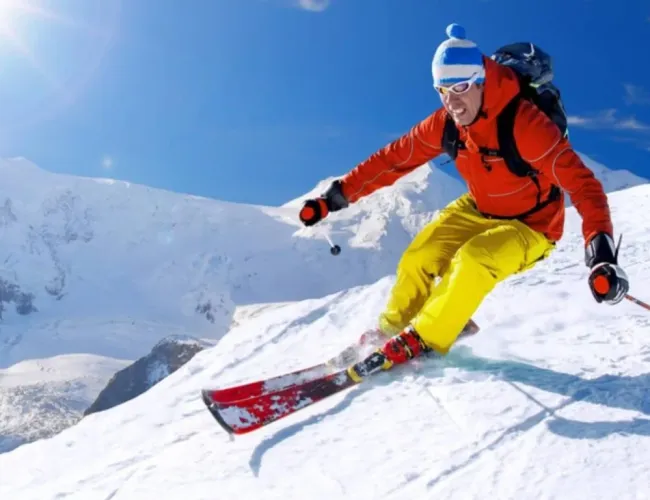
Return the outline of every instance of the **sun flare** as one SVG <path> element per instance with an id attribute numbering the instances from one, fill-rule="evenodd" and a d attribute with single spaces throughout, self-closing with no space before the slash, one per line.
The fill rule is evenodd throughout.
<path id="1" fill-rule="evenodd" d="M 20 17 L 42 16 L 51 17 L 49 12 L 37 6 L 31 0 L 0 0 L 0 43 L 4 43 L 8 42 L 22 52 L 26 50 L 25 45 L 18 32 L 18 21 Z"/>
<path id="2" fill-rule="evenodd" d="M 35 21 L 44 20 L 59 22 L 66 22 L 66 19 L 39 5 L 42 0 L 0 0 L 0 49 L 17 52 L 29 62 L 41 75 L 52 83 L 52 78 L 38 60 L 28 44 L 27 37 L 29 24 Z"/>
<path id="3" fill-rule="evenodd" d="M 21 5 L 27 3 L 23 0 L 0 0 L 0 18 L 5 19 L 7 15 L 9 15 L 19 9 Z"/>
<path id="4" fill-rule="evenodd" d="M 79 2 L 44 0 L 0 0 L 0 68 L 12 67 L 11 78 L 0 79 L 0 100 L 4 98 L 21 103 L 22 109 L 11 123 L 12 130 L 25 128 L 55 115 L 73 104 L 95 79 L 105 57 L 112 45 L 120 18 L 122 0 L 83 0 Z M 34 83 L 34 92 L 24 92 L 22 82 L 25 78 Z"/>
<path id="5" fill-rule="evenodd" d="M 34 1 L 30 0 L 0 0 L 0 22 L 3 26 L 12 24 L 16 19 L 22 15 L 36 15 L 48 17 L 52 17 L 50 12 L 36 5 Z"/>
<path id="6" fill-rule="evenodd" d="M 17 36 L 15 30 L 15 22 L 20 12 L 20 4 L 24 3 L 19 0 L 0 0 L 0 36 L 14 40 Z"/>
<path id="7" fill-rule="evenodd" d="M 22 17 L 26 20 L 32 20 L 38 18 L 52 20 L 60 22 L 65 20 L 53 12 L 38 5 L 38 0 L 0 0 L 0 44 L 4 41 L 8 41 L 20 48 L 25 48 L 18 33 L 18 22 Z"/>

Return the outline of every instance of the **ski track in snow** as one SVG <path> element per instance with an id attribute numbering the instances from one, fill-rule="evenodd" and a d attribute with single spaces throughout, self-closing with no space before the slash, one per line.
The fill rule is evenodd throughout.
<path id="1" fill-rule="evenodd" d="M 357 339 L 361 331 L 373 326 L 393 282 L 392 275 L 323 296 L 294 302 L 246 306 L 233 314 L 234 326 L 214 347 L 200 352 L 183 367 L 140 396 L 110 410 L 90 415 L 56 436 L 21 446 L 0 456 L 0 498 L 88 500 L 253 498 L 258 499 L 513 499 L 650 499 L 650 342 L 650 313 L 627 301 L 614 307 L 596 304 L 587 288 L 579 217 L 569 209 L 565 237 L 552 257 L 531 271 L 500 284 L 474 316 L 483 331 L 457 345 L 445 359 L 417 359 L 251 434 L 231 438 L 218 426 L 201 401 L 200 390 L 274 375 L 322 361 Z M 631 293 L 649 301 L 644 286 L 650 276 L 650 231 L 644 217 L 650 210 L 650 185 L 610 194 L 616 231 L 625 233 L 619 259 L 631 278 Z"/>

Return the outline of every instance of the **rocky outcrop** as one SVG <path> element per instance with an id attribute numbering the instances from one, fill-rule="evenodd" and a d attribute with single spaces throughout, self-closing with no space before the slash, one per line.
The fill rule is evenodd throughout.
<path id="1" fill-rule="evenodd" d="M 196 354 L 211 345 L 194 338 L 183 336 L 170 336 L 157 343 L 150 353 L 115 374 L 90 407 L 84 412 L 84 416 L 111 408 L 136 397 L 143 393 L 188 362 Z"/>
<path id="2" fill-rule="evenodd" d="M 13 304 L 17 313 L 21 315 L 27 315 L 38 310 L 34 305 L 34 294 L 22 292 L 18 285 L 10 282 L 4 278 L 0 278 L 0 319 L 2 319 L 2 313 L 6 308 L 5 304 Z"/>

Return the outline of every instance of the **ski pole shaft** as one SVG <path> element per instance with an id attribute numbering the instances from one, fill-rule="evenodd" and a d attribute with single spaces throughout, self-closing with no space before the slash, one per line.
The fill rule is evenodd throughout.
<path id="1" fill-rule="evenodd" d="M 648 310 L 650 310 L 650 305 L 626 293 L 625 298 L 644 308 Z"/>
<path id="2" fill-rule="evenodd" d="M 334 245 L 329 236 L 325 233 L 324 235 L 330 246 L 330 251 L 332 255 L 337 255 L 339 254 L 341 250 L 339 245 Z"/>

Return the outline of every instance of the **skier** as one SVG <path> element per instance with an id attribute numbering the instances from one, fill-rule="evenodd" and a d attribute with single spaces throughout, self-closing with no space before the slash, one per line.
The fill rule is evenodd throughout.
<path id="1" fill-rule="evenodd" d="M 588 285 L 597 303 L 618 304 L 629 289 L 628 277 L 617 262 L 618 250 L 615 246 L 613 227 L 606 195 L 601 184 L 573 150 L 568 138 L 551 118 L 528 100 L 518 99 L 521 89 L 515 70 L 484 55 L 474 42 L 467 39 L 461 26 L 452 23 L 447 29 L 448 38 L 438 46 L 432 61 L 433 84 L 443 105 L 401 137 L 373 154 L 340 179 L 335 181 L 321 197 L 306 201 L 299 212 L 303 225 L 312 226 L 327 216 L 386 186 L 449 149 L 442 135 L 455 134 L 462 147 L 456 149 L 456 167 L 468 186 L 468 192 L 446 206 L 414 239 L 404 253 L 397 268 L 396 279 L 387 304 L 378 321 L 378 330 L 385 336 L 380 349 L 387 359 L 385 368 L 404 362 L 430 349 L 441 355 L 446 354 L 483 300 L 497 284 L 514 274 L 529 270 L 551 253 L 562 236 L 565 216 L 565 190 L 583 220 L 582 231 L 585 243 L 585 262 L 589 269 Z M 497 126 L 500 118 L 514 101 L 510 134 L 521 158 L 533 169 L 524 176 L 515 175 L 500 155 L 504 148 L 499 139 L 504 136 Z"/>

